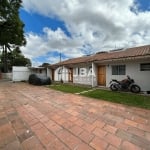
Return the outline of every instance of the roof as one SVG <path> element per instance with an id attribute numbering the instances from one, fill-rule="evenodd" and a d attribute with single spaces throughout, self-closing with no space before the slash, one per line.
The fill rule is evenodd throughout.
<path id="1" fill-rule="evenodd" d="M 117 51 L 110 51 L 106 53 L 96 54 L 93 59 L 96 61 L 108 60 L 117 59 L 129 58 L 130 56 L 130 58 L 133 57 L 135 58 L 141 56 L 139 57 L 144 56 L 145 56 L 149 55 L 150 57 L 150 45 L 145 45 L 147 46 L 136 47 L 124 49 Z"/>
<path id="2" fill-rule="evenodd" d="M 68 65 L 72 64 L 72 65 L 81 63 L 97 61 L 106 61 L 120 59 L 131 58 L 135 58 L 147 56 L 150 57 L 150 45 L 145 45 L 147 46 L 143 46 L 137 47 L 129 48 L 117 50 L 113 50 L 104 52 L 100 52 L 93 55 L 80 57 L 66 60 L 55 64 L 51 65 L 51 67 L 54 67 L 62 65 Z"/>

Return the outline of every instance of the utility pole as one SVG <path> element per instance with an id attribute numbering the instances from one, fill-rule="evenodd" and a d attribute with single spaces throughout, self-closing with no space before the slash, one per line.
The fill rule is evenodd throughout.
<path id="1" fill-rule="evenodd" d="M 61 75 L 61 81 L 60 79 L 61 83 L 63 83 L 62 76 L 63 68 L 61 64 L 61 59 L 62 55 L 60 51 L 60 63 Z"/>
<path id="2" fill-rule="evenodd" d="M 60 53 L 60 64 L 61 62 L 61 51 Z"/>

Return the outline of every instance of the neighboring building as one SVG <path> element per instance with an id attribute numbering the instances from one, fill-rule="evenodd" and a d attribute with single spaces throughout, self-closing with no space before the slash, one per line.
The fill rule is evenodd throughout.
<path id="1" fill-rule="evenodd" d="M 47 69 L 44 67 L 25 67 L 17 66 L 13 66 L 12 75 L 12 81 L 28 81 L 30 73 L 31 74 L 37 74 L 41 75 L 45 77 L 47 76 Z"/>
<path id="2" fill-rule="evenodd" d="M 109 83 L 111 79 L 115 79 L 120 80 L 124 79 L 128 75 L 135 80 L 136 83 L 140 86 L 143 91 L 150 91 L 150 45 L 145 45 L 147 46 L 136 47 L 124 49 L 115 50 L 103 52 L 100 52 L 93 55 L 87 56 L 71 59 L 49 66 L 48 72 L 48 76 L 50 76 L 52 80 L 57 81 L 70 82 L 80 84 L 91 85 L 92 87 L 99 86 L 104 86 L 109 87 Z"/>

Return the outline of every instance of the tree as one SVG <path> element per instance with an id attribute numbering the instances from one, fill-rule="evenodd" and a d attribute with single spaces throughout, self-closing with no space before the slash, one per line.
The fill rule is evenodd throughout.
<path id="1" fill-rule="evenodd" d="M 0 0 L 0 44 L 2 51 L 3 59 L 2 59 L 4 66 L 4 72 L 8 72 L 8 52 L 12 52 L 12 49 L 16 49 L 17 47 L 22 46 L 26 44 L 26 40 L 25 40 L 23 28 L 24 26 L 23 22 L 20 19 L 19 14 L 19 10 L 21 6 L 22 1 L 20 0 Z"/>
<path id="2" fill-rule="evenodd" d="M 44 63 L 39 67 L 47 67 L 51 64 L 48 63 Z"/>
<path id="3" fill-rule="evenodd" d="M 30 59 L 29 59 L 25 57 L 24 56 L 21 52 L 22 51 L 18 48 L 20 47 L 18 47 L 12 51 L 7 53 L 7 63 L 8 61 L 7 66 L 9 71 L 10 70 L 12 69 L 12 66 L 31 66 L 31 62 Z M 4 55 L 2 54 L 0 54 L 0 60 L 1 60 L 0 64 L 0 68 L 3 72 L 4 70 L 4 64 L 2 63 L 4 58 Z"/>

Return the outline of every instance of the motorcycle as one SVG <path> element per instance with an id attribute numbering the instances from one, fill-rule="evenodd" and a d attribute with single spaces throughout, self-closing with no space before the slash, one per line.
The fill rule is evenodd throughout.
<path id="1" fill-rule="evenodd" d="M 134 79 L 130 78 L 130 76 L 127 76 L 127 79 L 125 79 L 121 81 L 115 80 L 117 79 L 112 79 L 110 82 L 110 89 L 113 91 L 119 91 L 117 90 L 126 91 L 130 91 L 134 93 L 140 93 L 141 91 L 140 85 L 139 87 L 136 83 L 135 85 Z"/>

